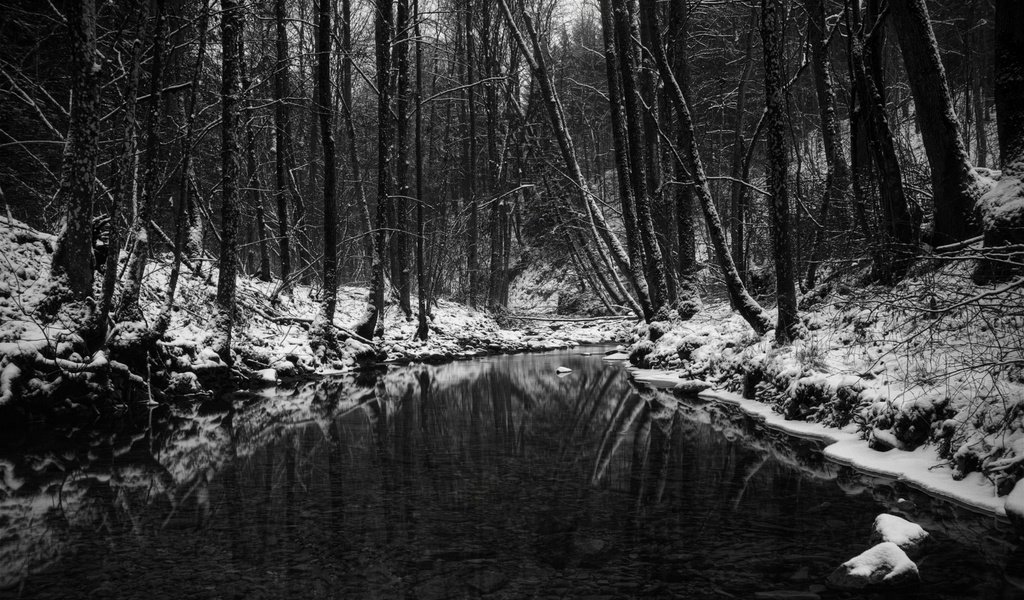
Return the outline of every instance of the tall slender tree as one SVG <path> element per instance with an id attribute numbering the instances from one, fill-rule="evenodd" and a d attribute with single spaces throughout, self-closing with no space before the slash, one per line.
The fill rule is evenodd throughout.
<path id="1" fill-rule="evenodd" d="M 239 37 L 242 33 L 244 9 L 238 0 L 221 0 L 221 38 L 223 47 L 221 97 L 221 167 L 222 171 L 221 242 L 216 303 L 216 314 L 213 333 L 213 349 L 225 363 L 231 364 L 232 337 L 235 315 L 235 301 L 237 265 L 237 238 L 239 195 L 239 178 L 241 171 L 240 141 L 242 130 L 240 115 L 242 94 L 239 63 L 243 58 L 240 53 Z"/>
<path id="2" fill-rule="evenodd" d="M 768 161 L 768 185 L 771 195 L 770 212 L 773 261 L 775 265 L 778 318 L 776 326 L 776 341 L 780 344 L 787 344 L 800 334 L 801 326 L 798 315 L 789 222 L 788 177 L 789 154 L 785 121 L 785 98 L 783 84 L 782 57 L 783 43 L 783 9 L 781 0 L 762 0 L 760 27 L 764 60 L 766 107 L 765 117 Z"/>
<path id="3" fill-rule="evenodd" d="M 286 286 L 291 276 L 292 266 L 290 240 L 289 200 L 293 187 L 289 169 L 293 162 L 291 155 L 292 148 L 290 110 L 290 69 L 287 24 L 288 14 L 286 0 L 275 0 L 275 41 L 276 61 L 274 75 L 275 174 L 275 194 L 278 228 L 277 232 L 280 261 L 280 275 L 282 281 Z"/>
<path id="4" fill-rule="evenodd" d="M 333 324 L 337 301 L 338 242 L 337 237 L 338 222 L 336 192 L 337 188 L 337 174 L 331 77 L 331 52 L 333 0 L 319 0 L 317 38 L 317 71 L 318 85 L 317 110 L 319 117 L 321 143 L 323 150 L 323 250 L 322 273 L 323 295 L 318 313 L 311 328 L 316 352 L 322 356 L 332 349 L 335 337 Z"/>

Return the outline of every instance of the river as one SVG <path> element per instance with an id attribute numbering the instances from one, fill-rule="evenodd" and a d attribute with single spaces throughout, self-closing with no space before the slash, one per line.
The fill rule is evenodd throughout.
<path id="1" fill-rule="evenodd" d="M 825 577 L 839 564 L 866 549 L 874 516 L 893 511 L 921 524 L 932 534 L 920 566 L 922 584 L 878 598 L 1024 598 L 1024 556 L 1007 525 L 825 461 L 816 444 L 771 431 L 726 406 L 672 396 L 631 384 L 621 364 L 602 360 L 602 346 L 568 351 L 493 357 L 436 366 L 411 365 L 265 391 L 238 393 L 197 406 L 186 402 L 147 409 L 128 407 L 122 420 L 69 430 L 45 431 L 29 428 L 0 441 L 0 599 L 12 598 L 535 598 L 851 597 L 824 588 Z"/>

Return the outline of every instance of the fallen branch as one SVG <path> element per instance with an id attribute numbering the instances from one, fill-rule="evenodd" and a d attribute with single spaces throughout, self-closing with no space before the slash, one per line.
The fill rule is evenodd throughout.
<path id="1" fill-rule="evenodd" d="M 608 320 L 634 320 L 637 318 L 633 315 L 619 315 L 591 317 L 569 318 L 519 315 L 509 314 L 508 318 L 514 319 L 538 321 L 565 322 L 588 322 Z"/>
<path id="2" fill-rule="evenodd" d="M 266 318 L 276 323 L 292 323 L 313 324 L 313 318 L 287 316 L 275 317 L 264 313 L 260 313 Z M 360 342 L 371 346 L 376 349 L 376 345 L 372 341 L 367 339 L 344 327 L 332 323 L 333 327 L 342 333 Z"/>

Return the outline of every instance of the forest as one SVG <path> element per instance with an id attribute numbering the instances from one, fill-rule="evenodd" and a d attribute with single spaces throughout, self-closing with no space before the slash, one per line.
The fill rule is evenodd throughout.
<path id="1" fill-rule="evenodd" d="M 696 495 L 676 474 L 722 485 L 727 503 L 708 497 L 710 516 L 741 506 L 748 484 L 782 507 L 796 502 L 783 487 L 807 485 L 820 510 L 842 506 L 845 549 L 863 546 L 853 522 L 880 508 L 912 518 L 997 554 L 999 565 L 975 569 L 989 589 L 1024 589 L 1012 566 L 1024 518 L 1024 1 L 1011 0 L 2 0 L 0 12 L 0 557 L 0 595 L 41 570 L 63 525 L 34 512 L 60 505 L 53 489 L 80 490 L 68 505 L 96 500 L 120 516 L 145 489 L 161 490 L 127 529 L 158 532 L 193 507 L 199 528 L 209 521 L 212 489 L 229 512 L 247 507 L 241 485 L 256 485 L 290 514 L 319 492 L 295 500 L 295 477 L 325 477 L 338 507 L 345 489 L 389 506 L 403 484 L 433 503 L 438 484 L 504 501 L 507 473 L 551 469 L 553 479 L 529 492 L 562 494 L 604 518 L 609 506 L 630 504 L 641 523 L 662 500 Z M 533 565 L 539 573 L 646 554 L 612 552 L 601 537 L 581 538 L 591 523 L 537 501 L 552 565 Z M 876 556 L 900 582 L 925 580 L 924 598 L 948 588 L 911 560 L 927 534 L 918 524 L 882 519 L 897 534 L 913 524 L 914 544 Z M 1002 533 L 961 532 L 937 507 L 944 500 L 1016 527 L 1017 543 L 995 544 Z M 715 585 L 748 595 L 768 581 L 731 572 Z M 870 586 L 845 562 L 826 583 L 845 590 Z M 414 502 L 399 498 L 404 517 L 380 519 L 415 532 Z M 492 574 L 473 591 L 533 585 Z M 447 586 L 423 575 L 422 599 Z M 813 564 L 812 597 L 827 574 Z M 611 488 L 631 493 L 587 504 Z M 625 565 L 628 586 L 648 585 Z M 766 428 L 804 441 L 764 437 Z M 578 478 L 587 492 L 559 487 Z M 878 479 L 863 484 L 846 467 Z"/>

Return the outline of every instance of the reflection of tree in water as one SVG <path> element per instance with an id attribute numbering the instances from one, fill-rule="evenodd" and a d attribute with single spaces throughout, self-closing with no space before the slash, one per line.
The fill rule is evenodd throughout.
<path id="1" fill-rule="evenodd" d="M 473 560 L 513 556 L 553 568 L 599 564 L 612 556 L 604 541 L 616 528 L 649 537 L 686 534 L 691 541 L 742 529 L 773 537 L 806 526 L 807 504 L 818 496 L 801 488 L 809 478 L 831 480 L 837 475 L 814 448 L 768 432 L 746 418 L 697 400 L 680 402 L 662 393 L 631 386 L 618 368 L 566 354 L 557 358 L 521 357 L 432 366 L 409 366 L 378 373 L 303 383 L 287 389 L 241 394 L 197 410 L 157 411 L 152 420 L 113 431 L 81 433 L 61 445 L 51 439 L 36 448 L 6 450 L 0 456 L 5 482 L 0 502 L 0 584 L 11 585 L 61 559 L 60 568 L 46 576 L 57 581 L 44 590 L 28 578 L 29 593 L 46 597 L 45 590 L 124 589 L 127 597 L 166 569 L 160 556 L 176 556 L 176 569 L 195 573 L 174 589 L 183 595 L 211 587 L 250 597 L 326 596 L 377 590 L 383 596 L 403 596 L 419 583 L 398 575 Z M 111 552 L 129 566 L 119 573 L 96 561 Z M 555 365 L 574 369 L 567 377 L 554 376 Z M 856 482 L 843 480 L 844 490 L 857 490 Z"/>

